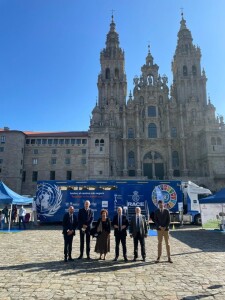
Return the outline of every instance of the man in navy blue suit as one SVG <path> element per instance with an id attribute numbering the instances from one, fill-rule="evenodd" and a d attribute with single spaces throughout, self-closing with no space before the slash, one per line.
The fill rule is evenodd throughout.
<path id="1" fill-rule="evenodd" d="M 84 204 L 84 208 L 80 209 L 78 213 L 78 228 L 80 231 L 80 255 L 78 258 L 78 259 L 82 259 L 83 258 L 84 246 L 84 239 L 86 235 L 86 251 L 87 259 L 90 259 L 90 234 L 91 226 L 93 219 L 93 212 L 90 208 L 90 201 L 88 200 L 86 200 Z"/>
<path id="2" fill-rule="evenodd" d="M 114 216 L 112 224 L 114 228 L 115 244 L 116 242 L 115 249 L 115 256 L 114 261 L 117 261 L 119 256 L 119 247 L 120 241 L 122 244 L 124 261 L 128 261 L 127 256 L 126 239 L 127 233 L 127 229 L 129 225 L 129 223 L 126 216 L 124 215 L 122 215 L 122 207 L 118 207 L 117 210 L 117 214 Z"/>
<path id="3" fill-rule="evenodd" d="M 77 226 L 77 219 L 74 213 L 74 207 L 72 206 L 70 206 L 68 210 L 68 212 L 66 212 L 63 218 L 63 224 L 62 222 L 63 227 L 64 243 L 64 261 L 67 262 L 67 260 L 71 261 L 73 260 L 71 255 L 72 253 L 72 247 L 73 237 L 75 234 L 75 230 Z"/>
<path id="4" fill-rule="evenodd" d="M 135 215 L 131 218 L 130 227 L 130 236 L 133 237 L 134 247 L 134 257 L 133 261 L 136 261 L 138 256 L 138 241 L 140 242 L 141 248 L 141 253 L 143 261 L 145 261 L 146 257 L 145 244 L 145 238 L 147 238 L 147 226 L 144 215 L 141 214 L 141 209 L 140 207 L 136 207 L 135 210 Z"/>

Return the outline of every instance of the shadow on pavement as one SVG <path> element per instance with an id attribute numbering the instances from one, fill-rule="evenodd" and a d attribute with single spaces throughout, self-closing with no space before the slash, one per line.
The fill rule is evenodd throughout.
<path id="1" fill-rule="evenodd" d="M 198 231 L 192 230 L 176 231 L 176 230 L 170 232 L 171 237 L 172 237 L 186 244 L 190 247 L 193 248 L 197 248 L 205 252 L 224 252 L 225 246 L 225 235 L 218 231 L 196 230 Z"/>
<path id="2" fill-rule="evenodd" d="M 220 294 L 223 295 L 222 293 L 224 293 L 222 290 L 221 292 L 213 293 L 210 292 L 209 294 L 203 294 L 192 296 L 186 296 L 180 299 L 181 300 L 192 300 L 203 299 L 209 297 L 213 297 Z M 223 288 L 223 285 L 211 285 L 213 286 L 209 286 L 207 289 L 211 290 Z"/>
<path id="3" fill-rule="evenodd" d="M 116 262 L 108 260 L 104 261 L 100 261 L 95 259 L 87 260 L 83 259 L 82 261 L 75 259 L 74 261 L 65 263 L 64 261 L 54 261 L 46 262 L 21 264 L 9 266 L 0 266 L 0 270 L 18 270 L 28 272 L 40 272 L 44 270 L 48 270 L 52 272 L 60 272 L 58 271 L 67 272 L 60 275 L 65 276 L 69 276 L 73 274 L 86 273 L 90 273 L 109 272 L 118 270 L 129 269 L 150 265 L 156 263 L 153 261 L 145 262 L 139 261 L 133 262 L 131 261 L 125 262 L 121 260 Z"/>

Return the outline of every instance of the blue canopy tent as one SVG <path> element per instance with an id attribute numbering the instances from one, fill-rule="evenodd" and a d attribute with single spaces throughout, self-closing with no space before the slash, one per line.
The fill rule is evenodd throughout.
<path id="1" fill-rule="evenodd" d="M 202 222 L 203 228 L 218 228 L 219 225 L 223 230 L 225 227 L 225 188 L 224 188 L 215 194 L 199 200 L 202 219 Z"/>
<path id="2" fill-rule="evenodd" d="M 12 206 L 13 204 L 20 205 L 25 205 L 29 204 L 33 202 L 33 198 L 30 198 L 22 196 L 16 193 L 9 188 L 1 181 L 0 182 L 0 204 L 7 205 L 11 205 L 11 210 L 10 214 L 9 229 L 10 231 L 11 219 Z"/>
<path id="3" fill-rule="evenodd" d="M 200 199 L 199 201 L 202 203 L 212 203 L 210 202 L 217 203 L 225 203 L 225 188 L 221 189 L 220 191 L 213 195 L 211 195 L 205 198 Z"/>

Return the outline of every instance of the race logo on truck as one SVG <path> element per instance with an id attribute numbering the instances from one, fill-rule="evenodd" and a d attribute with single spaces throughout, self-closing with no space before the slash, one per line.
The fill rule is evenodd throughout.
<path id="1" fill-rule="evenodd" d="M 176 205 L 177 201 L 177 194 L 175 190 L 169 185 L 165 184 L 161 184 L 157 186 L 156 186 L 153 191 L 152 194 L 152 200 L 155 206 L 158 207 L 158 201 L 161 200 L 163 201 L 165 208 L 171 209 Z"/>
<path id="2" fill-rule="evenodd" d="M 55 185 L 47 184 L 49 183 L 44 183 L 39 186 L 37 191 L 36 198 L 37 211 L 44 217 L 50 217 L 54 215 L 59 209 L 61 205 L 62 199 L 62 193 L 59 187 Z"/>
<path id="3" fill-rule="evenodd" d="M 133 195 L 129 195 L 130 198 L 131 196 L 132 201 L 128 201 L 128 206 L 144 206 L 145 204 L 143 200 L 141 200 L 141 196 L 140 196 L 138 191 L 133 191 Z"/>

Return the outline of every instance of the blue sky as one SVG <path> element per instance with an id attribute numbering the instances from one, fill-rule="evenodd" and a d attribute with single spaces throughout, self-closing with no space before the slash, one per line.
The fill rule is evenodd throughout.
<path id="1" fill-rule="evenodd" d="M 127 76 L 128 90 L 133 90 L 133 79 L 135 75 L 140 75 L 141 66 L 144 64 L 149 42 L 154 60 L 159 66 L 159 73 L 168 75 L 170 85 L 172 81 L 171 62 L 175 51 L 177 40 L 177 34 L 180 27 L 181 11 L 182 7 L 187 23 L 187 27 L 191 30 L 194 44 L 200 46 L 202 53 L 202 66 L 205 70 L 208 79 L 207 86 L 207 92 L 216 108 L 216 113 L 225 116 L 225 13 L 225 0 L 162 0 L 158 1 L 144 0 L 0 0 L 0 128 L 7 126 L 11 129 L 35 131 L 77 131 L 88 130 L 91 112 L 94 107 L 98 93 L 97 88 L 97 77 L 100 71 L 100 52 L 104 47 L 111 20 L 111 11 L 114 10 L 114 18 L 120 39 L 120 46 L 125 50 L 125 68 Z"/>

